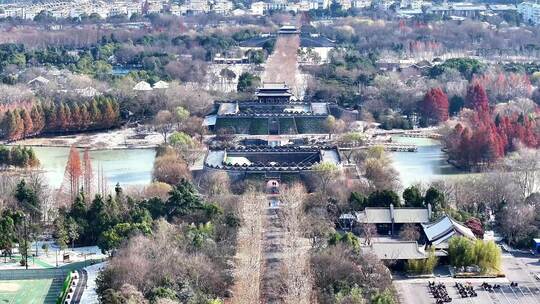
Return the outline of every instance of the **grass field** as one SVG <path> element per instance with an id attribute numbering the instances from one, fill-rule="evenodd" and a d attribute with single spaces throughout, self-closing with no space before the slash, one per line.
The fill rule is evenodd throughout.
<path id="1" fill-rule="evenodd" d="M 46 302 L 46 299 L 53 280 L 51 279 L 41 279 L 39 280 L 10 280 L 0 281 L 0 304 L 42 304 Z"/>

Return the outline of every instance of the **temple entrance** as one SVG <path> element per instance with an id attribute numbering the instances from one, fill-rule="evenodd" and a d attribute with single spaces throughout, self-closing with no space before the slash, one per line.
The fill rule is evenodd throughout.
<path id="1" fill-rule="evenodd" d="M 269 134 L 272 135 L 278 135 L 279 133 L 279 119 L 274 117 L 269 119 L 269 125 L 268 130 L 269 128 Z"/>

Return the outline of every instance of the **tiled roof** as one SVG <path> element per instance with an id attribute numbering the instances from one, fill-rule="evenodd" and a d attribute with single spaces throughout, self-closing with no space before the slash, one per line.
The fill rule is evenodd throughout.
<path id="1" fill-rule="evenodd" d="M 362 247 L 362 252 L 370 252 L 376 255 L 379 259 L 384 260 L 424 259 L 428 257 L 425 252 L 423 247 L 419 247 L 416 241 L 397 241 L 395 242 L 390 241 L 386 242 L 373 242 L 370 246 L 366 246 Z"/>

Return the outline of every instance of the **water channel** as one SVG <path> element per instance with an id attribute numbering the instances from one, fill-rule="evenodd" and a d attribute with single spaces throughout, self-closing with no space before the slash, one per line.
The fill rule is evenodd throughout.
<path id="1" fill-rule="evenodd" d="M 397 137 L 393 140 L 397 142 L 418 145 L 418 151 L 414 153 L 410 152 L 397 152 L 391 153 L 395 169 L 399 172 L 403 187 L 419 182 L 426 183 L 433 180 L 458 175 L 463 173 L 446 162 L 446 157 L 438 141 L 422 138 L 413 138 Z M 123 185 L 143 185 L 151 182 L 151 174 L 155 153 L 153 149 L 121 149 L 119 150 L 98 150 L 89 152 L 91 157 L 95 173 L 101 165 L 110 186 L 118 182 Z M 59 147 L 34 147 L 50 185 L 55 188 L 60 186 L 63 179 L 69 148 Z"/>

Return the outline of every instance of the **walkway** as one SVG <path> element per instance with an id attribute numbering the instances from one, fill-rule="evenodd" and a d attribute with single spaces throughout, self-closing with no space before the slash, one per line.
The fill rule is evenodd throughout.
<path id="1" fill-rule="evenodd" d="M 84 269 L 87 275 L 87 280 L 86 287 L 83 291 L 81 296 L 80 303 L 89 304 L 95 304 L 99 303 L 98 296 L 96 292 L 96 279 L 99 272 L 106 266 L 106 262 L 96 264 L 92 265 L 85 268 Z"/>
<path id="2" fill-rule="evenodd" d="M 269 204 L 265 209 L 265 227 L 263 231 L 263 270 L 261 288 L 262 303 L 274 303 L 309 304 L 311 299 L 310 252 L 310 241 L 302 237 L 302 229 L 300 225 L 300 219 L 302 215 L 302 203 L 305 197 L 304 188 L 293 188 L 278 196 L 273 194 L 268 195 Z"/>
<path id="3" fill-rule="evenodd" d="M 261 202 L 264 202 L 264 196 L 259 193 L 243 194 L 242 199 L 239 203 L 242 220 L 242 225 L 239 227 L 237 235 L 237 251 L 234 259 L 235 263 L 234 275 L 235 281 L 232 291 L 233 295 L 230 303 L 241 304 L 247 304 L 260 303 L 260 280 L 262 252 L 262 234 L 263 216 L 261 213 Z"/>

